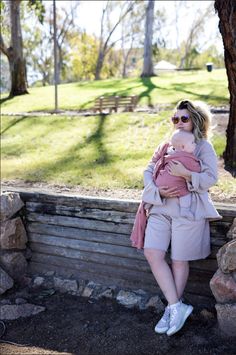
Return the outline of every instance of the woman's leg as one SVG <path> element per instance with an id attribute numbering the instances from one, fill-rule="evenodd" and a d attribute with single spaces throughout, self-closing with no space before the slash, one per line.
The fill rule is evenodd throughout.
<path id="1" fill-rule="evenodd" d="M 189 262 L 187 261 L 182 261 L 172 260 L 172 272 L 174 280 L 178 298 L 179 300 L 182 296 L 188 279 L 189 273 Z"/>
<path id="2" fill-rule="evenodd" d="M 165 252 L 161 250 L 149 248 L 145 248 L 144 250 L 144 254 L 151 268 L 153 274 L 166 299 L 170 305 L 176 303 L 180 300 L 179 299 L 176 288 L 174 279 L 170 268 L 165 259 Z"/>

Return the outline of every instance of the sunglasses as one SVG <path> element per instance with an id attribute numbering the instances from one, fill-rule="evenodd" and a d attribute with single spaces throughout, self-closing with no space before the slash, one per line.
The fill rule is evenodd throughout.
<path id="1" fill-rule="evenodd" d="M 173 123 L 174 124 L 178 124 L 181 119 L 182 123 L 186 123 L 190 121 L 190 117 L 186 115 L 184 115 L 180 117 L 177 116 L 173 116 L 171 119 Z"/>

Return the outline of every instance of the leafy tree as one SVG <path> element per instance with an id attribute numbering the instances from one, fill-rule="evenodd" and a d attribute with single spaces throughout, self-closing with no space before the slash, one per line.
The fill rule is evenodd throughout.
<path id="1" fill-rule="evenodd" d="M 27 83 L 26 66 L 25 59 L 23 53 L 23 44 L 21 24 L 20 15 L 20 10 L 21 0 L 16 0 L 12 1 L 6 2 L 1 1 L 1 15 L 5 10 L 5 14 L 8 14 L 10 18 L 10 33 L 11 31 L 9 47 L 3 37 L 1 32 L 0 37 L 0 51 L 8 58 L 11 77 L 11 84 L 10 97 L 11 97 L 28 93 L 27 88 Z M 42 0 L 28 0 L 28 4 L 29 8 L 34 10 L 38 17 L 41 22 L 43 21 L 44 12 L 44 8 L 42 4 Z"/>
<path id="2" fill-rule="evenodd" d="M 112 37 L 117 28 L 121 23 L 127 15 L 133 8 L 135 1 L 114 1 L 108 0 L 105 7 L 103 8 L 102 13 L 100 29 L 99 47 L 96 66 L 95 73 L 95 79 L 99 81 L 101 73 L 105 58 L 109 52 L 114 46 L 116 42 L 121 39 L 112 40 Z M 115 8 L 117 9 L 119 6 L 120 12 L 118 18 L 113 22 L 111 22 L 112 13 Z"/>
<path id="3" fill-rule="evenodd" d="M 228 79 L 230 96 L 230 109 L 229 120 L 226 133 L 227 138 L 227 142 L 225 151 L 223 155 L 225 163 L 225 169 L 231 172 L 232 176 L 236 176 L 236 30 L 235 32 L 236 24 L 236 4 L 235 0 L 215 0 L 215 8 L 218 14 L 219 18 L 219 28 L 222 35 L 224 47 L 224 51 L 225 63 Z"/>

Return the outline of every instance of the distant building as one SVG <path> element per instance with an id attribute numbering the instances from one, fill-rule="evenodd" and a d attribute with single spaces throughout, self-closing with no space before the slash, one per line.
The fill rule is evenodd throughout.
<path id="1" fill-rule="evenodd" d="M 154 65 L 154 71 L 156 72 L 162 70 L 168 70 L 166 71 L 172 70 L 176 70 L 177 68 L 177 66 L 170 63 L 164 60 L 162 60 L 160 61 Z"/>

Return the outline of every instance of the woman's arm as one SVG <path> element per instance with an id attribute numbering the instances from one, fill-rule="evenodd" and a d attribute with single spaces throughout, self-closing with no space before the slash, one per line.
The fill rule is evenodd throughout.
<path id="1" fill-rule="evenodd" d="M 208 141 L 204 141 L 199 148 L 199 153 L 198 151 L 197 157 L 200 161 L 201 165 L 201 172 L 193 172 L 187 169 L 179 162 L 171 162 L 168 167 L 170 174 L 177 176 L 181 176 L 185 178 L 188 186 L 189 191 L 195 191 L 201 193 L 206 191 L 217 182 L 217 157 L 213 147 Z"/>
<path id="2" fill-rule="evenodd" d="M 191 191 L 195 191 L 201 193 L 206 191 L 217 182 L 218 177 L 217 160 L 217 156 L 213 147 L 209 142 L 205 141 L 204 142 L 201 147 L 198 157 L 201 163 L 201 171 L 200 173 L 192 172 L 191 175 L 191 179 L 188 183 L 188 189 Z"/>

